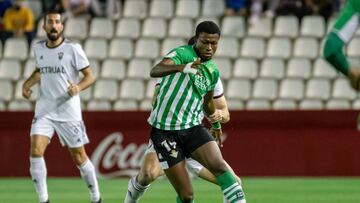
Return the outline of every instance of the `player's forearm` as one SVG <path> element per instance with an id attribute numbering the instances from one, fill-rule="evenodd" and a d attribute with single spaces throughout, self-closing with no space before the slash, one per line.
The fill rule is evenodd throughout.
<path id="1" fill-rule="evenodd" d="M 221 109 L 223 110 L 221 110 L 222 118 L 220 122 L 222 123 L 226 123 L 230 121 L 230 115 L 228 110 L 227 109 L 225 110 Z"/>
<path id="2" fill-rule="evenodd" d="M 40 73 L 38 69 L 36 69 L 31 75 L 24 83 L 23 86 L 26 87 L 30 88 L 36 84 L 40 81 Z"/>
<path id="3" fill-rule="evenodd" d="M 80 91 L 84 90 L 92 85 L 96 80 L 96 78 L 92 75 L 85 75 L 82 79 L 77 85 L 78 85 Z"/>
<path id="4" fill-rule="evenodd" d="M 158 64 L 152 68 L 151 73 L 150 71 L 150 76 L 153 77 L 162 77 L 175 73 L 180 72 L 184 69 L 185 65 L 168 65 L 160 64 L 160 63 Z"/>
<path id="5" fill-rule="evenodd" d="M 330 33 L 326 40 L 324 48 L 324 57 L 332 66 L 345 75 L 348 75 L 350 66 L 343 52 L 343 48 L 345 43 L 334 33 Z"/>

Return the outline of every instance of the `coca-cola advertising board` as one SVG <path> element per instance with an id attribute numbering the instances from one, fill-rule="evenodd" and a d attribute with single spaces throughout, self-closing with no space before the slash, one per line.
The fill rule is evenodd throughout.
<path id="1" fill-rule="evenodd" d="M 360 151 L 360 136 L 356 129 L 356 120 L 357 112 L 353 111 L 237 111 L 231 113 L 231 121 L 223 126 L 223 131 L 226 138 L 222 150 L 223 156 L 240 176 L 360 176 L 360 162 L 358 158 Z M 83 116 L 91 143 L 85 146 L 89 155 L 100 178 L 110 178 L 134 175 L 138 172 L 149 137 L 150 126 L 146 123 L 149 112 L 85 112 Z M 0 117 L 0 159 L 2 163 L 0 167 L 0 176 L 29 176 L 29 132 L 33 114 L 29 112 L 1 112 Z M 54 136 L 46 152 L 45 157 L 49 176 L 79 176 L 79 171 L 72 162 L 66 148 L 61 147 L 58 138 Z"/>

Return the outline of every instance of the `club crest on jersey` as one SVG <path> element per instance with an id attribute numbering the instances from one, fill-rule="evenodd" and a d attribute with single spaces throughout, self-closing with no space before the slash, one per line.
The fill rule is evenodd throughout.
<path id="1" fill-rule="evenodd" d="M 63 52 L 59 52 L 58 55 L 59 60 L 62 60 L 64 53 Z"/>

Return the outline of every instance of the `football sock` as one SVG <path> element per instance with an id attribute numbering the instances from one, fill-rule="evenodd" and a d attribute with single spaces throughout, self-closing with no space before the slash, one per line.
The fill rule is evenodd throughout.
<path id="1" fill-rule="evenodd" d="M 223 193 L 227 200 L 231 203 L 246 203 L 245 196 L 241 186 L 237 181 L 230 171 L 228 171 L 216 177 L 217 180 L 220 186 Z"/>
<path id="2" fill-rule="evenodd" d="M 38 196 L 40 202 L 46 202 L 48 199 L 47 182 L 46 184 L 47 169 L 45 163 L 45 161 L 43 157 L 30 157 L 30 173 L 32 177 L 32 179 L 34 183 L 35 189 Z"/>
<path id="3" fill-rule="evenodd" d="M 149 188 L 150 184 L 146 186 L 144 186 L 138 183 L 137 180 L 137 176 L 133 176 L 129 181 L 128 186 L 128 190 L 125 198 L 124 203 L 136 203 L 142 196 L 146 191 Z"/>
<path id="4" fill-rule="evenodd" d="M 90 194 L 92 203 L 93 202 L 98 202 L 100 199 L 100 195 L 98 183 L 96 176 L 95 169 L 93 165 L 89 159 L 88 159 L 80 166 L 78 166 L 79 169 L 82 177 L 86 183 L 88 187 Z"/>

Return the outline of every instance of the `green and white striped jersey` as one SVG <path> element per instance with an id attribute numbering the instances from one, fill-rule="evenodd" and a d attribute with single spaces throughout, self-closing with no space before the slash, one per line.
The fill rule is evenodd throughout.
<path id="1" fill-rule="evenodd" d="M 179 72 L 165 76 L 161 80 L 159 92 L 157 96 L 157 101 L 153 108 L 148 121 L 150 125 L 159 129 L 166 130 L 176 130 L 187 129 L 197 125 L 200 125 L 202 120 L 203 96 L 208 92 L 214 89 L 219 77 L 219 72 L 215 63 L 211 59 L 201 64 L 200 68 L 198 70 L 197 74 L 187 74 Z M 181 46 L 174 49 L 167 55 L 163 58 L 171 58 L 176 65 L 194 62 L 198 57 L 193 47 L 189 45 Z"/>

